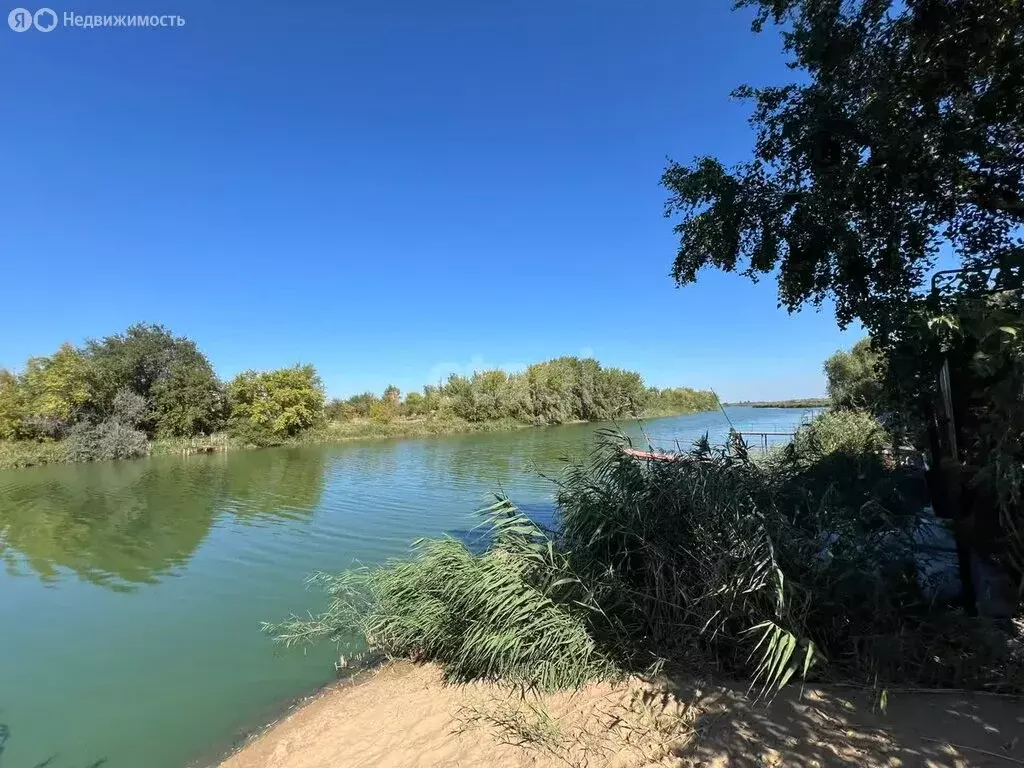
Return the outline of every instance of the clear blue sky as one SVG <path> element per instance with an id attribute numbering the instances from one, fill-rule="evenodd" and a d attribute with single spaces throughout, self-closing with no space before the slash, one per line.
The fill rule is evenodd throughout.
<path id="1" fill-rule="evenodd" d="M 751 141 L 747 106 L 728 99 L 732 87 L 788 80 L 776 33 L 751 34 L 748 15 L 731 13 L 729 0 L 584 0 L 473 2 L 467 0 L 264 3 L 82 1 L 64 13 L 177 13 L 188 21 L 181 29 L 71 29 L 18 34 L 0 27 L 0 69 L 7 74 L 0 135 L 6 183 L 0 189 L 2 282 L 0 366 L 19 368 L 27 356 L 121 330 L 135 321 L 158 322 L 197 340 L 221 375 L 304 362 L 316 364 L 332 396 L 381 389 L 389 383 L 412 390 L 453 370 L 518 365 L 564 354 L 592 354 L 604 363 L 639 370 L 654 385 L 714 386 L 725 399 L 803 396 L 823 393 L 822 359 L 861 334 L 839 332 L 830 308 L 791 316 L 777 307 L 774 279 L 755 285 L 735 276 L 706 271 L 697 285 L 677 290 L 668 275 L 676 247 L 658 179 L 668 156 L 683 161 L 707 152 L 731 161 L 746 158 Z"/>

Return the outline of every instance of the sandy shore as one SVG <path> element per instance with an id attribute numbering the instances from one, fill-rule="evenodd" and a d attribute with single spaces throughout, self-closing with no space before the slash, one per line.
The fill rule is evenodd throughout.
<path id="1" fill-rule="evenodd" d="M 791 689 L 768 707 L 752 704 L 738 688 L 665 681 L 656 686 L 633 680 L 536 698 L 493 685 L 444 686 L 437 668 L 396 662 L 353 684 L 329 689 L 259 735 L 222 763 L 221 768 L 406 768 L 482 768 L 492 766 L 547 768 L 638 768 L 658 766 L 879 766 L 1024 766 L 1024 700 L 958 693 L 891 693 L 886 715 L 871 711 L 870 700 L 852 689 Z"/>

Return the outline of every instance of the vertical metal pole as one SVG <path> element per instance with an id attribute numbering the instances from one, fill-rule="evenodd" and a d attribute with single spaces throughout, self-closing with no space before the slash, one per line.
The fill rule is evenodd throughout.
<path id="1" fill-rule="evenodd" d="M 953 406 L 949 360 L 946 356 L 939 373 L 938 381 L 948 442 L 948 456 L 938 462 L 946 492 L 950 495 L 951 509 L 953 516 L 953 529 L 965 610 L 969 616 L 977 616 L 977 597 L 973 576 L 973 532 L 968 530 L 974 523 L 968 520 L 968 513 L 965 507 L 957 441 L 955 415 Z"/>
<path id="2" fill-rule="evenodd" d="M 948 434 L 950 457 L 955 462 L 959 462 L 955 420 L 953 408 L 949 363 L 948 357 L 943 360 L 939 376 L 939 387 L 942 398 L 943 408 Z"/>

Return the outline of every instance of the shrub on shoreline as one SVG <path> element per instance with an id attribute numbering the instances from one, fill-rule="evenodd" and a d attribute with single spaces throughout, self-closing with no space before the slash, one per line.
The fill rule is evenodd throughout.
<path id="1" fill-rule="evenodd" d="M 330 604 L 324 615 L 312 620 L 297 619 L 269 628 L 288 646 L 327 638 L 345 645 L 349 652 L 360 650 L 363 638 L 372 650 L 409 658 L 441 662 L 448 680 L 461 683 L 477 679 L 501 680 L 548 690 L 576 686 L 614 674 L 616 667 L 589 632 L 591 614 L 601 609 L 595 595 L 582 580 L 573 576 L 569 559 L 549 544 L 544 531 L 504 500 L 485 512 L 496 542 L 484 554 L 474 554 L 454 539 L 422 540 L 414 545 L 415 556 L 380 569 L 362 569 L 337 575 L 317 574 L 312 578 L 330 594 Z"/>
<path id="2" fill-rule="evenodd" d="M 863 411 L 841 410 L 831 410 L 821 414 L 798 430 L 793 442 L 793 448 L 798 456 L 811 461 L 819 459 L 830 454 L 841 453 L 852 455 L 870 456 L 893 446 L 893 438 L 872 414 Z"/>

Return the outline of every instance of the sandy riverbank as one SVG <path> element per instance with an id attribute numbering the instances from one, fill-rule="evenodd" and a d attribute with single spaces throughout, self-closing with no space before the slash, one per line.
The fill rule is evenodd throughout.
<path id="1" fill-rule="evenodd" d="M 991 766 L 1024 765 L 1024 700 L 957 693 L 891 693 L 886 715 L 871 711 L 869 698 L 850 689 L 806 689 L 802 698 L 795 687 L 768 707 L 754 705 L 736 688 L 664 681 L 656 687 L 634 679 L 618 685 L 604 684 L 535 699 L 492 685 L 444 686 L 436 667 L 397 663 L 385 667 L 354 684 L 328 689 L 259 735 L 223 763 L 220 768 L 407 768 L 483 768 L 487 766 L 546 768 L 636 768 L 654 766 L 872 766 Z"/>

